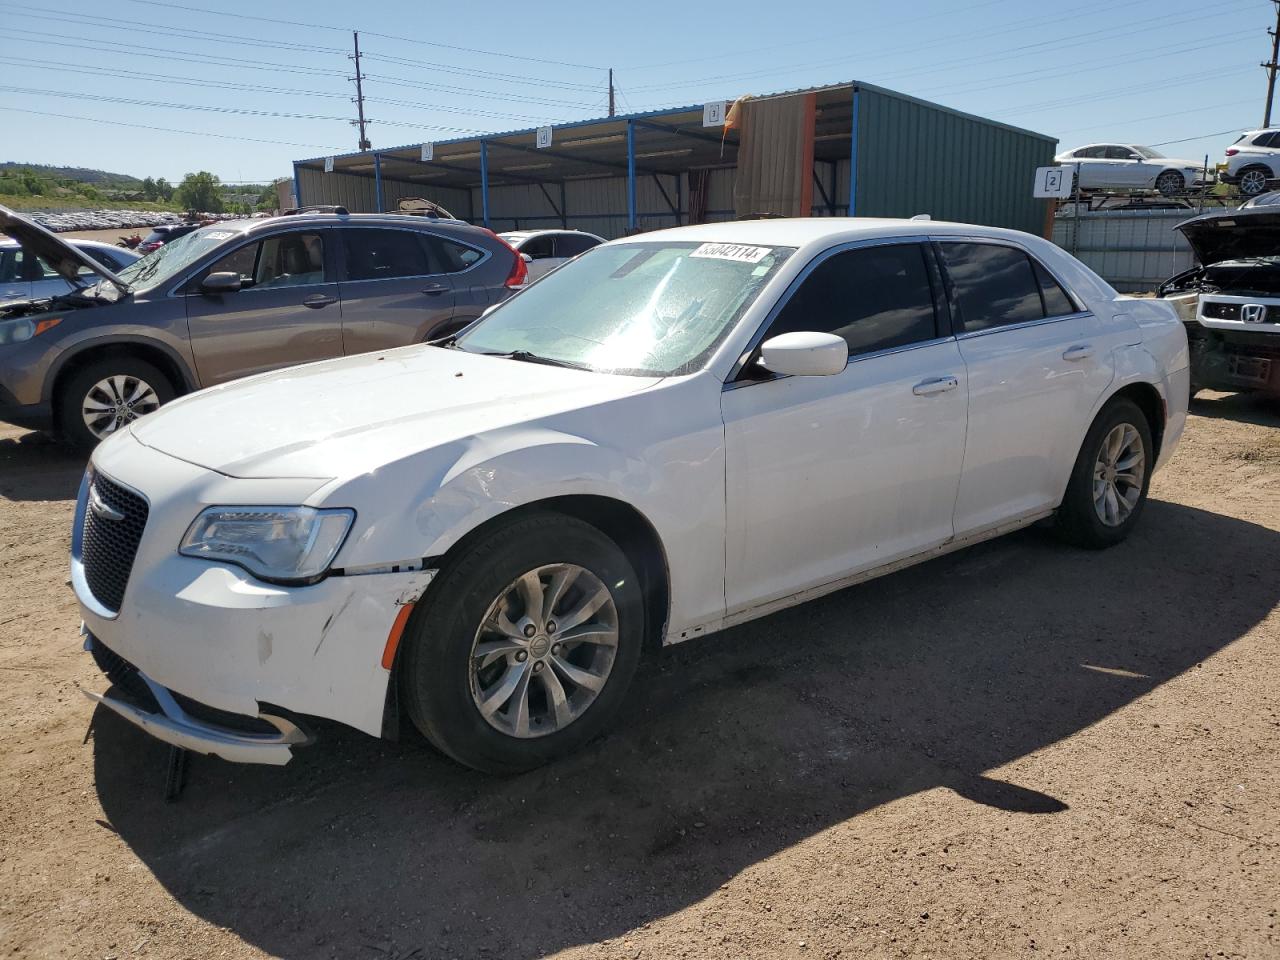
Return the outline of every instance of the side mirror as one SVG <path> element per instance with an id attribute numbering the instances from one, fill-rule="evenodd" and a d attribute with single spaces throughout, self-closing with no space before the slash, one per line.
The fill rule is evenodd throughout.
<path id="1" fill-rule="evenodd" d="M 214 295 L 237 292 L 241 289 L 242 283 L 240 275 L 234 272 L 227 271 L 212 273 L 205 277 L 201 284 L 202 293 Z"/>
<path id="2" fill-rule="evenodd" d="M 843 338 L 830 333 L 808 332 L 792 332 L 773 337 L 761 344 L 761 363 L 764 368 L 776 374 L 787 376 L 831 376 L 844 371 L 848 361 L 848 344 Z"/>
<path id="3" fill-rule="evenodd" d="M 521 253 L 520 256 L 525 263 L 529 263 L 533 262 L 532 256 L 526 253 Z"/>
<path id="4" fill-rule="evenodd" d="M 1141 155 L 1135 153 L 1129 155 L 1127 159 L 1135 161 L 1140 161 L 1144 159 Z"/>

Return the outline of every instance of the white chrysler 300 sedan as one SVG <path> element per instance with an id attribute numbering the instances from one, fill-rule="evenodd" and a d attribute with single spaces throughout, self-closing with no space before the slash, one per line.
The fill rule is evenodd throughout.
<path id="1" fill-rule="evenodd" d="M 307 716 L 335 719 L 373 735 L 394 735 L 403 712 L 430 741 L 462 763 L 493 772 L 525 770 L 581 744 L 606 726 L 619 708 L 644 646 L 697 637 L 1053 516 L 1068 540 L 1089 548 L 1120 542 L 1140 518 L 1152 472 L 1170 457 L 1184 427 L 1189 385 L 1186 334 L 1168 303 L 1124 297 L 1055 245 L 1020 232 L 941 222 L 858 219 L 804 219 L 712 224 L 664 231 L 604 244 L 526 289 L 450 340 L 305 365 L 215 387 L 171 403 L 99 445 L 84 478 L 75 521 L 71 571 L 90 649 L 114 686 L 94 699 L 166 742 L 231 760 L 282 764 L 307 737 Z"/>

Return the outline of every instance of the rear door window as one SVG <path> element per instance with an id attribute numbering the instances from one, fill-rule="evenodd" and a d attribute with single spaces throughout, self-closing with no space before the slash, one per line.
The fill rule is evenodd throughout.
<path id="1" fill-rule="evenodd" d="M 950 280 L 954 299 L 958 307 L 964 332 L 973 332 L 1042 319 L 1045 315 L 1038 281 L 1027 253 L 1013 247 L 986 243 L 944 242 L 939 245 Z"/>
<path id="2" fill-rule="evenodd" d="M 557 235 L 555 243 L 555 256 L 566 258 L 574 257 L 599 244 L 599 241 L 594 238 L 580 234 L 565 233 Z"/>
<path id="3" fill-rule="evenodd" d="M 1044 312 L 1047 317 L 1063 316 L 1077 312 L 1077 308 L 1074 302 L 1061 286 L 1039 261 L 1032 257 L 1031 261 L 1039 284 L 1043 302 Z"/>
<path id="4" fill-rule="evenodd" d="M 428 266 L 426 252 L 416 232 L 404 230 L 370 229 L 361 228 L 343 230 L 346 264 L 346 279 L 353 281 L 425 276 L 432 272 Z"/>
<path id="5" fill-rule="evenodd" d="M 871 246 L 837 253 L 818 265 L 789 299 L 769 328 L 768 338 L 787 332 L 808 331 L 833 333 L 845 338 L 852 356 L 934 339 L 938 334 L 934 297 L 923 243 Z"/>

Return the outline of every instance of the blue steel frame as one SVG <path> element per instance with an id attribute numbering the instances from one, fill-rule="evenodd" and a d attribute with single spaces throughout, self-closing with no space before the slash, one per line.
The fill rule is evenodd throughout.
<path id="1" fill-rule="evenodd" d="M 302 202 L 300 181 L 299 172 L 299 163 L 295 162 L 293 166 L 294 198 L 296 207 L 300 209 L 303 205 Z"/>
<path id="2" fill-rule="evenodd" d="M 634 120 L 628 119 L 626 129 L 627 163 L 628 228 L 631 232 L 636 230 L 638 225 L 637 210 L 635 157 Z"/>
<path id="3" fill-rule="evenodd" d="M 858 147 L 859 119 L 859 91 L 856 84 L 853 88 L 852 101 L 850 155 L 850 169 L 848 215 L 850 217 L 856 216 Z"/>
<path id="4" fill-rule="evenodd" d="M 482 211 L 482 221 L 485 228 L 490 228 L 489 201 L 488 162 L 487 142 L 482 139 L 480 143 L 480 164 Z"/>
<path id="5" fill-rule="evenodd" d="M 380 156 L 375 152 L 373 156 L 374 162 L 376 201 L 376 208 L 378 213 L 382 213 L 385 209 L 381 169 Z"/>

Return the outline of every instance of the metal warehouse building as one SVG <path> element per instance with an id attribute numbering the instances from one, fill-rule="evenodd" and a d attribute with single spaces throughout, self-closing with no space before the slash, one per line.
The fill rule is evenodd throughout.
<path id="1" fill-rule="evenodd" d="M 294 189 L 300 205 L 337 204 L 357 213 L 394 210 L 403 197 L 423 197 L 439 203 L 458 217 L 498 231 L 550 227 L 576 228 L 612 238 L 638 231 L 763 214 L 791 216 L 910 216 L 927 212 L 931 217 L 1044 232 L 1048 202 L 1031 198 L 1035 167 L 1051 164 L 1057 139 L 950 109 L 869 84 L 855 83 L 741 99 L 732 105 L 713 103 L 560 125 L 299 161 L 294 164 Z"/>

